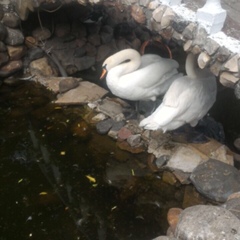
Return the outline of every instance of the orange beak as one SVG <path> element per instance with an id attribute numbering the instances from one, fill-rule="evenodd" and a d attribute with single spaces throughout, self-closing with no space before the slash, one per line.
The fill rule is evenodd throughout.
<path id="1" fill-rule="evenodd" d="M 105 76 L 107 73 L 107 72 L 106 68 L 103 68 L 100 78 L 101 81 Z"/>

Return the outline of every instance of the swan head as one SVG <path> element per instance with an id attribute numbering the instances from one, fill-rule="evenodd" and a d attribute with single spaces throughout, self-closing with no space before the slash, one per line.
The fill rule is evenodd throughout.
<path id="1" fill-rule="evenodd" d="M 125 49 L 118 52 L 112 55 L 105 60 L 102 65 L 102 73 L 100 77 L 100 79 L 103 79 L 106 74 L 112 69 L 117 66 L 130 61 L 130 62 L 134 60 L 135 66 L 137 63 L 137 68 L 139 67 L 141 62 L 141 58 L 140 54 L 136 50 L 129 48 L 130 49 Z M 128 69 L 127 67 L 126 69 Z"/>
<path id="2" fill-rule="evenodd" d="M 102 72 L 100 78 L 101 81 L 106 75 L 107 73 L 107 68 L 106 67 L 107 65 L 106 64 L 102 66 Z"/>
<path id="3" fill-rule="evenodd" d="M 102 67 L 102 72 L 100 77 L 100 81 L 101 80 L 105 77 L 109 70 L 115 66 L 117 65 L 115 64 L 117 63 L 113 62 L 113 59 L 114 55 L 113 55 L 109 57 L 103 62 Z"/>

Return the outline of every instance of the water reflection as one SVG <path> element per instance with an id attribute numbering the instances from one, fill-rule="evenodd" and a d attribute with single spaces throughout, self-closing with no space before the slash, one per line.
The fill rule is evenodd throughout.
<path id="1" fill-rule="evenodd" d="M 0 205 L 1 212 L 0 217 L 1 239 L 89 239 L 93 240 L 136 239 L 151 239 L 167 231 L 166 216 L 167 210 L 171 207 L 180 207 L 183 193 L 181 189 L 167 184 L 161 181 L 161 175 L 150 172 L 146 164 L 146 154 L 137 154 L 133 155 L 119 149 L 113 140 L 108 137 L 98 135 L 93 127 L 85 122 L 82 117 L 85 113 L 84 107 L 77 106 L 71 107 L 60 107 L 51 103 L 53 96 L 40 86 L 34 83 L 27 82 L 14 87 L 2 86 L 0 90 L 0 121 L 1 125 L 0 136 L 0 173 L 1 179 L 0 192 L 1 196 Z"/>

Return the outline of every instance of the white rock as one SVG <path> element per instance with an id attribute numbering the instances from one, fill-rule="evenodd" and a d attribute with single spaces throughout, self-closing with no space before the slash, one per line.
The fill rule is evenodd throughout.
<path id="1" fill-rule="evenodd" d="M 182 1 L 183 0 L 160 0 L 160 2 L 166 5 L 172 6 L 175 5 L 180 5 Z"/>
<path id="2" fill-rule="evenodd" d="M 175 152 L 167 164 L 167 167 L 174 169 L 181 170 L 181 171 L 190 173 L 191 172 L 202 162 L 204 161 L 204 159 L 190 148 L 186 146 L 180 146 Z"/>

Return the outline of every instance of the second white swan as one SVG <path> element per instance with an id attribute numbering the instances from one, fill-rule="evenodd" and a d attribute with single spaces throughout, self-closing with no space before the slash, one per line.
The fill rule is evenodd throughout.
<path id="1" fill-rule="evenodd" d="M 162 129 L 164 133 L 169 130 L 174 130 L 188 123 L 193 127 L 197 125 L 198 121 L 205 115 L 212 106 L 216 99 L 217 87 L 216 82 L 216 78 L 210 71 L 206 69 L 202 70 L 197 68 L 196 57 L 191 53 L 187 55 L 186 66 L 186 71 L 187 75 L 179 78 L 175 80 L 166 93 L 163 100 L 162 104 L 148 117 L 144 119 L 140 122 L 140 126 L 146 129 L 153 130 Z"/>
<path id="2" fill-rule="evenodd" d="M 125 49 L 109 57 L 104 61 L 103 66 L 103 72 L 101 78 L 103 78 L 107 73 L 106 79 L 107 85 L 110 90 L 114 95 L 124 99 L 135 101 L 144 100 L 150 100 L 155 101 L 157 96 L 162 95 L 166 92 L 174 80 L 183 75 L 177 72 L 179 65 L 176 60 L 170 59 L 166 59 L 154 54 L 148 54 L 141 56 L 136 50 L 132 49 Z"/>

